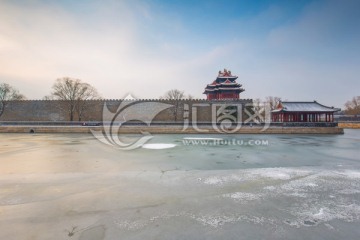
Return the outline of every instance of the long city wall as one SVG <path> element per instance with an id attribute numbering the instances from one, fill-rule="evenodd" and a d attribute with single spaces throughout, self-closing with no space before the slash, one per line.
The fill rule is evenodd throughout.
<path id="1" fill-rule="evenodd" d="M 253 127 L 245 126 L 231 133 L 234 134 L 343 134 L 344 132 L 342 128 L 334 127 L 270 127 L 264 130 L 262 127 Z M 147 127 L 143 126 L 124 126 L 119 129 L 119 133 L 128 134 L 139 134 L 145 132 L 153 134 L 217 134 L 221 132 L 210 126 L 205 127 L 205 126 L 200 127 L 200 131 L 191 127 L 183 129 L 183 126 L 151 126 Z M 0 133 L 91 133 L 91 130 L 100 131 L 104 130 L 102 126 L 53 126 L 0 126 Z"/>
<path id="2" fill-rule="evenodd" d="M 80 126 L 80 122 L 103 122 L 107 124 L 114 122 L 118 123 L 123 121 L 136 120 L 140 120 L 147 123 L 156 123 L 156 125 L 145 126 L 141 125 L 122 126 L 119 133 L 138 133 L 142 131 L 153 133 L 220 133 L 211 124 L 216 120 L 220 119 L 222 115 L 221 108 L 224 104 L 230 106 L 240 106 L 241 117 L 238 121 L 243 122 L 251 117 L 252 99 L 243 99 L 228 101 L 211 101 L 199 99 L 185 100 L 180 100 L 176 101 L 172 100 L 147 99 L 141 100 L 94 100 L 83 102 L 84 107 L 80 121 L 78 113 L 75 111 L 74 118 L 74 122 L 69 123 L 70 118 L 68 101 L 46 100 L 28 100 L 3 102 L 0 118 L 0 132 L 25 133 L 31 132 L 40 133 L 90 133 L 90 129 L 102 129 L 102 126 L 96 127 Z M 242 127 L 233 133 L 266 134 L 342 134 L 344 130 L 340 127 L 324 126 L 301 126 L 273 125 L 264 130 L 263 127 L 247 125 Z M 204 132 L 194 128 L 192 123 L 197 123 Z M 183 130 L 187 123 L 191 126 Z"/>
<path id="3" fill-rule="evenodd" d="M 158 122 L 182 122 L 187 120 L 191 121 L 195 118 L 194 113 L 196 116 L 196 121 L 201 122 L 212 122 L 212 109 L 215 105 L 226 104 L 240 104 L 243 108 L 252 103 L 252 99 L 243 99 L 228 101 L 210 101 L 201 99 L 181 100 L 165 100 L 153 99 L 133 100 L 112 99 L 108 100 L 92 100 L 81 102 L 84 107 L 80 120 L 77 111 L 74 111 L 74 121 L 109 121 L 113 120 L 120 121 L 131 116 L 142 120 Z M 0 121 L 51 121 L 55 122 L 62 121 L 70 121 L 69 105 L 70 101 L 48 100 L 21 100 L 19 101 L 8 101 L 3 103 L 3 110 L 0 116 Z M 246 116 L 245 111 L 241 116 Z"/>

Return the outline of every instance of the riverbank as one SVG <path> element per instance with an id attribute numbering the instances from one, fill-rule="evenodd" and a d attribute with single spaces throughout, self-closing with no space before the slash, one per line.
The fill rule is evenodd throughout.
<path id="1" fill-rule="evenodd" d="M 338 126 L 342 128 L 353 129 L 360 129 L 360 122 L 340 122 L 339 121 Z"/>
<path id="2" fill-rule="evenodd" d="M 256 127 L 244 126 L 232 133 L 241 134 L 343 134 L 344 132 L 342 127 L 274 127 L 272 126 L 266 129 L 262 127 Z M 100 131 L 104 128 L 101 126 L 0 126 L 0 133 L 91 133 L 91 130 Z M 134 134 L 142 132 L 148 132 L 154 134 L 197 134 L 201 133 L 210 134 L 219 133 L 219 131 L 210 126 L 201 126 L 200 130 L 189 127 L 184 130 L 182 126 L 124 126 L 120 128 L 119 133 L 130 134 Z"/>

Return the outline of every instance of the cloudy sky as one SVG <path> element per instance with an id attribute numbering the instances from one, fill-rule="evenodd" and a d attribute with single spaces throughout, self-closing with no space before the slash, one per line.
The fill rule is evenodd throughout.
<path id="1" fill-rule="evenodd" d="M 161 0 L 75 0 L 0 0 L 0 82 L 6 82 L 14 86 L 30 99 L 40 99 L 49 94 L 55 79 L 67 76 L 80 79 L 95 86 L 104 98 L 122 98 L 129 92 L 139 98 L 157 98 L 169 89 L 177 88 L 198 98 L 204 98 L 203 88 L 215 79 L 219 70 L 229 68 L 246 90 L 240 97 L 245 98 L 264 98 L 268 96 L 277 96 L 289 100 L 316 100 L 327 105 L 342 107 L 345 101 L 360 94 L 360 0 L 291 0 L 287 1 L 253 0 L 216 1 L 208 0 L 189 1 Z"/>

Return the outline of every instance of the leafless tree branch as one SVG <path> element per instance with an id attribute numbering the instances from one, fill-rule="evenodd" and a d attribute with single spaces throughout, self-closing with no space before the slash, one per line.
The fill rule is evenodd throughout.
<path id="1" fill-rule="evenodd" d="M 6 103 L 6 101 L 17 100 L 21 100 L 25 99 L 25 97 L 24 95 L 19 93 L 19 91 L 10 85 L 6 83 L 0 83 L 0 117 L 4 111 Z"/>
<path id="2" fill-rule="evenodd" d="M 78 119 L 81 122 L 83 114 L 87 107 L 87 100 L 99 99 L 100 96 L 96 89 L 89 84 L 81 81 L 80 79 L 75 79 L 67 77 L 63 77 L 56 80 L 52 88 L 53 90 L 51 95 L 54 99 L 63 100 L 67 101 L 68 105 L 67 110 L 69 114 L 70 121 L 73 121 L 75 113 L 77 113 Z"/>
<path id="3" fill-rule="evenodd" d="M 354 115 L 359 115 L 360 113 L 360 96 L 355 96 L 350 100 L 345 103 L 345 114 Z"/>

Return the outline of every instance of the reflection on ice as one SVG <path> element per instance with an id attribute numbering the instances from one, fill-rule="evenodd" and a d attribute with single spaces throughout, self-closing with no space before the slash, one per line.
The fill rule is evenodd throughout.
<path id="1" fill-rule="evenodd" d="M 223 138 L 219 138 L 207 137 L 185 137 L 182 139 L 187 140 L 203 140 L 216 141 L 220 141 L 224 140 Z"/>
<path id="2" fill-rule="evenodd" d="M 172 144 L 158 143 L 154 143 L 152 144 L 145 144 L 141 147 L 147 149 L 164 149 L 173 148 L 177 145 L 176 144 Z"/>

